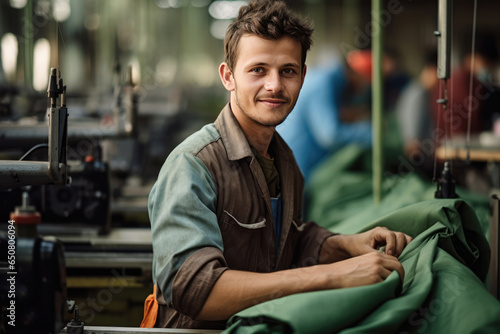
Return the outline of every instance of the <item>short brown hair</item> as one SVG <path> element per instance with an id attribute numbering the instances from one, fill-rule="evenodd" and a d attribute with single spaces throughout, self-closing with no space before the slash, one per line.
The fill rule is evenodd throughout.
<path id="1" fill-rule="evenodd" d="M 265 39 L 276 40 L 288 36 L 300 42 L 302 55 L 301 59 L 303 68 L 306 59 L 306 55 L 312 44 L 311 36 L 314 31 L 309 21 L 298 17 L 292 13 L 284 2 L 280 0 L 276 1 L 262 0 L 251 0 L 248 5 L 241 7 L 237 18 L 227 29 L 224 43 L 225 61 L 228 65 L 229 69 L 233 71 L 238 55 L 238 46 L 241 36 L 245 34 L 253 34 Z"/>

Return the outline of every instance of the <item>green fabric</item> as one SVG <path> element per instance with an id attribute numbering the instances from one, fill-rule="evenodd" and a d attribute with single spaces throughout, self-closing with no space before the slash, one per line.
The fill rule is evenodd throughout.
<path id="1" fill-rule="evenodd" d="M 481 280 L 485 278 L 489 261 L 489 247 L 473 209 L 465 201 L 459 200 L 431 200 L 413 204 L 381 218 L 366 226 L 358 232 L 377 226 L 385 226 L 391 229 L 397 229 L 416 237 L 407 247 L 400 258 L 405 270 L 405 278 L 402 288 L 398 274 L 394 272 L 383 282 L 369 286 L 296 294 L 257 305 L 240 312 L 230 319 L 226 333 L 280 333 L 284 332 L 307 333 L 329 333 L 333 332 L 360 333 L 471 333 L 476 331 L 498 333 L 500 326 L 500 303 L 488 293 Z"/>
<path id="2" fill-rule="evenodd" d="M 436 186 L 420 177 L 408 162 L 399 157 L 400 165 L 394 167 L 394 171 L 386 172 L 384 180 L 384 195 L 381 205 L 376 205 L 373 201 L 372 190 L 370 152 L 355 145 L 346 147 L 334 155 L 318 168 L 312 176 L 311 181 L 307 190 L 309 198 L 308 209 L 306 220 L 311 220 L 338 233 L 353 233 L 372 221 L 398 209 L 414 203 L 434 198 Z M 489 237 L 489 200 L 488 196 L 471 193 L 457 186 L 457 192 L 459 196 L 474 208 L 485 235 Z"/>
<path id="3" fill-rule="evenodd" d="M 500 303 L 486 290 L 484 282 L 489 264 L 489 248 L 487 239 L 489 230 L 489 198 L 457 188 L 460 200 L 434 199 L 435 185 L 420 178 L 411 165 L 398 157 L 400 163 L 392 166 L 392 172 L 387 172 L 384 179 L 384 196 L 381 205 L 373 205 L 370 153 L 356 146 L 347 146 L 326 162 L 313 174 L 308 189 L 308 218 L 335 232 L 346 233 L 357 233 L 379 225 L 407 233 L 415 237 L 399 258 L 405 268 L 405 279 L 402 287 L 398 274 L 394 272 L 383 282 L 368 286 L 298 294 L 259 304 L 238 313 L 230 319 L 225 333 L 335 333 L 500 333 Z"/>

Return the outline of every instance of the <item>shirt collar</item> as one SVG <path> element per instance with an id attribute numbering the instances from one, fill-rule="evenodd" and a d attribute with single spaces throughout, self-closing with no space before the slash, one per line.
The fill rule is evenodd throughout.
<path id="1" fill-rule="evenodd" d="M 249 143 L 231 109 L 229 102 L 224 108 L 214 123 L 221 136 L 227 152 L 228 160 L 238 160 L 249 157 L 253 158 L 254 156 Z M 270 145 L 274 153 L 280 155 L 280 158 L 287 158 L 292 155 L 292 151 L 277 132 L 275 132 Z"/>
<path id="2" fill-rule="evenodd" d="M 228 158 L 230 160 L 239 160 L 248 157 L 254 157 L 249 144 L 239 124 L 232 111 L 229 102 L 222 111 L 215 122 L 215 125 L 220 134 L 227 152 Z"/>

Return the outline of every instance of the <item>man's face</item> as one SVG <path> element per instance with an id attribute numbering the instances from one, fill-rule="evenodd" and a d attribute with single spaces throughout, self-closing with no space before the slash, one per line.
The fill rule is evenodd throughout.
<path id="1" fill-rule="evenodd" d="M 278 40 L 269 40 L 248 34 L 241 37 L 239 44 L 238 57 L 232 73 L 226 66 L 226 82 L 223 77 L 224 86 L 231 92 L 231 107 L 238 121 L 253 126 L 275 127 L 284 121 L 293 108 L 299 95 L 306 70 L 301 68 L 301 46 L 299 42 L 289 37 L 284 37 Z M 221 77 L 224 71 L 221 66 Z"/>

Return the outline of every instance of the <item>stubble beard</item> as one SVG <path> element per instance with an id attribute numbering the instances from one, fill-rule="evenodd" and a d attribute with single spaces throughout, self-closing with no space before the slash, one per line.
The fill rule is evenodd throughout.
<path id="1" fill-rule="evenodd" d="M 275 127 L 279 125 L 285 121 L 285 120 L 291 112 L 295 104 L 294 103 L 284 117 L 273 122 L 270 122 L 266 123 L 261 121 L 257 119 L 247 112 L 240 102 L 237 87 L 235 90 L 235 100 L 236 104 L 240 110 L 241 110 L 244 115 L 255 123 L 262 126 L 272 128 L 270 127 Z M 259 96 L 257 96 L 254 100 L 255 103 L 258 103 Z M 279 98 L 284 98 L 284 97 L 280 95 L 278 96 L 274 96 L 272 97 Z"/>

